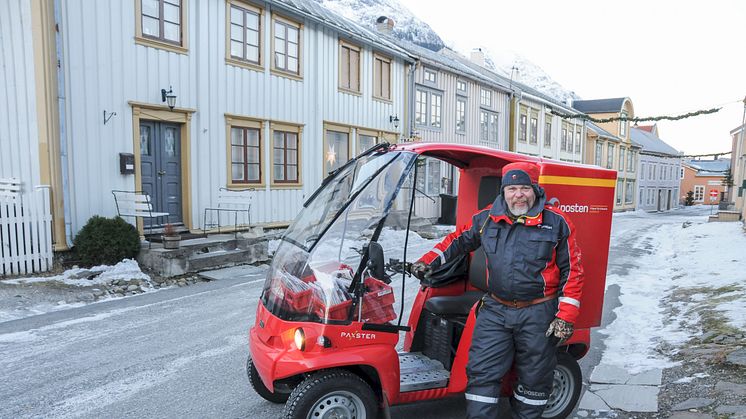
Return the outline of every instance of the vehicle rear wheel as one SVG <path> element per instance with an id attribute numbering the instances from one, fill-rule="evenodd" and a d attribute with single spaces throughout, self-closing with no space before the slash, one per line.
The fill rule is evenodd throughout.
<path id="1" fill-rule="evenodd" d="M 542 417 L 552 419 L 564 418 L 570 415 L 579 399 L 582 387 L 582 379 L 580 367 L 577 362 L 569 353 L 563 352 L 557 353 L 557 365 L 554 372 L 554 380 L 552 393 L 551 393 Z"/>
<path id="2" fill-rule="evenodd" d="M 284 392 L 280 387 L 275 388 L 275 392 L 270 391 L 264 384 L 259 376 L 258 372 L 252 361 L 251 356 L 247 360 L 246 368 L 249 381 L 251 386 L 257 394 L 259 394 L 264 399 L 273 403 L 281 404 L 286 402 L 290 395 L 290 390 L 286 388 Z"/>
<path id="3" fill-rule="evenodd" d="M 305 380 L 293 390 L 283 412 L 283 419 L 375 419 L 377 414 L 377 399 L 370 386 L 358 376 L 345 370 L 334 369 L 315 373 Z"/>

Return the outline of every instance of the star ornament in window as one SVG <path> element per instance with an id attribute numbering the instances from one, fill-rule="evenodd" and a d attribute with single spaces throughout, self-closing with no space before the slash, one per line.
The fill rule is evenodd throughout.
<path id="1" fill-rule="evenodd" d="M 333 144 L 329 146 L 329 150 L 327 153 L 327 161 L 330 166 L 334 166 L 334 165 L 336 161 L 336 157 L 337 155 L 334 149 L 334 145 Z"/>

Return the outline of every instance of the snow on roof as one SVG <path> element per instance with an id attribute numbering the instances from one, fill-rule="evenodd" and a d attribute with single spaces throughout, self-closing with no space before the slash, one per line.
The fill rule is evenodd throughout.
<path id="1" fill-rule="evenodd" d="M 642 148 L 641 152 L 645 153 L 676 157 L 680 155 L 679 151 L 670 146 L 657 136 L 641 127 L 632 127 L 630 130 L 630 136 L 631 140 L 639 144 Z M 652 125 L 648 127 L 652 129 Z"/>
<path id="2" fill-rule="evenodd" d="M 723 176 L 726 171 L 730 168 L 731 163 L 731 159 L 720 159 L 710 160 L 690 159 L 684 160 L 684 164 L 691 166 L 697 170 L 696 176 Z"/>

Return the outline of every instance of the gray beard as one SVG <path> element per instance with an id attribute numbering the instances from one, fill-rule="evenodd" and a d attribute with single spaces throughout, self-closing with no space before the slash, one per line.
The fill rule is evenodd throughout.
<path id="1" fill-rule="evenodd" d="M 517 217 L 522 216 L 527 214 L 529 210 L 529 208 L 517 210 L 512 209 L 509 205 L 508 208 L 508 212 L 515 217 Z"/>

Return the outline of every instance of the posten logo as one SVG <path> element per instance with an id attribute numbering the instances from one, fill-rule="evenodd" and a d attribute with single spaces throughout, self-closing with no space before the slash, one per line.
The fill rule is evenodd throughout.
<path id="1" fill-rule="evenodd" d="M 576 203 L 574 204 L 565 205 L 561 204 L 558 198 L 554 197 L 554 198 L 549 199 L 548 203 L 566 213 L 586 213 L 590 212 L 590 207 L 587 205 L 581 205 Z"/>

